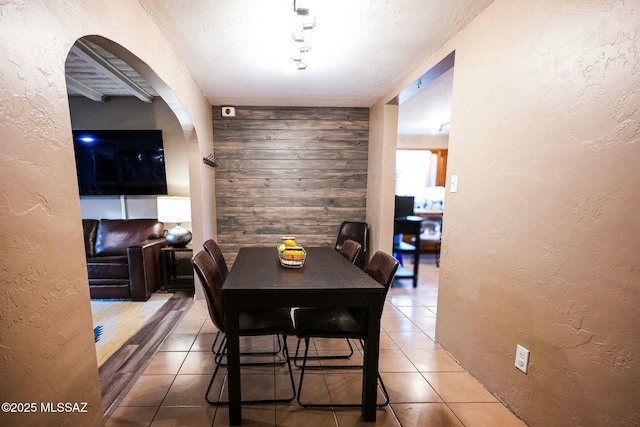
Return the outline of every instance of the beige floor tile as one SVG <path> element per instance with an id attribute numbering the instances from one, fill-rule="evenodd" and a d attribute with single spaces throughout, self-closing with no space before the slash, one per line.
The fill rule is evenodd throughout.
<path id="1" fill-rule="evenodd" d="M 338 427 L 334 413 L 331 409 L 320 409 L 302 408 L 298 406 L 290 405 L 285 406 L 276 406 L 276 420 L 275 424 L 279 427 Z"/>
<path id="2" fill-rule="evenodd" d="M 352 366 L 355 368 L 359 367 L 363 365 L 363 356 L 359 349 L 354 349 L 354 353 L 351 357 L 347 358 L 331 359 L 320 360 L 320 365 L 324 367 L 341 366 Z M 318 351 L 318 357 L 330 357 L 343 356 L 349 354 L 348 350 L 336 351 Z"/>
<path id="3" fill-rule="evenodd" d="M 415 298 L 415 299 L 418 303 L 419 304 L 423 306 L 433 306 L 437 305 L 437 295 L 421 295 Z"/>
<path id="4" fill-rule="evenodd" d="M 183 318 L 171 334 L 198 334 L 203 325 L 205 321 L 204 319 Z"/>
<path id="5" fill-rule="evenodd" d="M 414 307 L 416 306 L 411 306 L 407 307 L 400 307 L 399 309 L 407 318 L 412 319 L 422 317 L 435 317 L 435 314 L 426 307 L 422 306 Z"/>
<path id="6" fill-rule="evenodd" d="M 421 331 L 417 332 L 411 331 L 405 331 L 403 332 L 387 332 L 389 336 L 398 346 L 400 348 L 404 350 L 429 349 L 438 348 L 438 346 L 428 335 Z"/>
<path id="7" fill-rule="evenodd" d="M 212 406 L 205 407 L 161 407 L 155 417 L 151 427 L 199 427 L 212 426 L 217 408 Z"/>
<path id="8" fill-rule="evenodd" d="M 168 391 L 176 375 L 141 375 L 122 401 L 119 406 L 153 406 L 158 407 L 161 403 Z"/>
<path id="9" fill-rule="evenodd" d="M 399 427 L 400 425 L 390 407 L 387 407 L 376 410 L 376 419 L 375 423 L 364 422 L 361 415 L 361 408 L 336 408 L 335 413 L 339 427 L 366 427 L 370 426 L 381 427 Z"/>
<path id="10" fill-rule="evenodd" d="M 148 407 L 121 407 L 116 408 L 109 418 L 105 420 L 105 427 L 148 427 L 151 423 L 158 409 L 156 406 Z"/>
<path id="11" fill-rule="evenodd" d="M 259 427 L 276 426 L 276 410 L 273 404 L 268 405 L 259 405 L 243 406 L 242 411 L 242 427 Z M 224 427 L 229 426 L 228 407 L 226 406 L 219 407 L 214 420 L 213 427 Z"/>
<path id="12" fill-rule="evenodd" d="M 344 350 L 349 351 L 349 344 L 346 339 L 339 339 L 317 338 L 312 339 L 313 344 L 318 351 L 327 351 L 338 350 L 336 351 Z M 352 348 L 355 344 L 355 342 L 352 342 Z"/>
<path id="13" fill-rule="evenodd" d="M 331 403 L 329 392 L 325 377 L 321 372 L 315 372 L 305 371 L 302 387 L 302 393 L 300 393 L 299 384 L 300 374 L 296 373 L 294 377 L 296 386 L 302 402 L 313 404 L 327 404 Z"/>
<path id="14" fill-rule="evenodd" d="M 442 402 L 442 400 L 428 382 L 424 378 L 421 374 L 417 373 L 380 373 L 386 387 L 391 403 L 421 403 Z"/>
<path id="15" fill-rule="evenodd" d="M 402 350 L 396 349 L 381 349 L 379 352 L 379 372 L 417 372 L 418 370 L 411 361 L 407 358 Z"/>
<path id="16" fill-rule="evenodd" d="M 204 299 L 200 300 L 195 300 L 190 308 L 184 316 L 183 319 L 198 320 L 204 320 L 209 318 L 208 308 Z"/>
<path id="17" fill-rule="evenodd" d="M 464 425 L 458 420 L 453 412 L 443 403 L 414 403 L 412 404 L 394 404 L 393 409 L 403 427 L 464 427 Z M 502 427 L 498 425 L 493 427 Z"/>
<path id="18" fill-rule="evenodd" d="M 381 350 L 384 349 L 399 349 L 398 345 L 392 340 L 386 332 L 382 331 L 380 335 L 380 343 L 379 347 Z"/>
<path id="19" fill-rule="evenodd" d="M 210 318 L 206 318 L 200 330 L 200 333 L 216 333 L 220 330 L 215 326 Z"/>
<path id="20" fill-rule="evenodd" d="M 387 318 L 381 319 L 381 327 L 384 331 L 388 332 L 407 331 L 418 331 L 421 329 L 412 322 L 412 321 L 405 317 L 389 317 Z"/>
<path id="21" fill-rule="evenodd" d="M 174 380 L 161 406 L 208 406 L 204 396 L 210 380 L 211 375 L 177 375 Z M 212 388 L 211 399 L 216 401 L 224 379 L 224 375 L 218 375 L 214 385 Z"/>
<path id="22" fill-rule="evenodd" d="M 181 368 L 178 373 L 181 375 L 189 375 L 200 374 L 204 375 L 208 374 L 212 374 L 215 368 L 214 356 L 212 352 L 208 351 L 201 352 L 191 351 L 185 358 Z"/>
<path id="23" fill-rule="evenodd" d="M 181 367 L 188 353 L 189 352 L 167 351 L 160 351 L 153 358 L 143 373 L 143 375 L 177 374 Z"/>
<path id="24" fill-rule="evenodd" d="M 383 319 L 393 317 L 404 317 L 404 315 L 399 309 L 395 307 L 389 302 L 389 304 L 384 306 L 383 311 L 381 318 Z"/>
<path id="25" fill-rule="evenodd" d="M 215 332 L 211 333 L 207 333 L 201 332 L 196 337 L 191 348 L 191 351 L 206 352 L 211 352 L 212 343 L 213 344 L 217 334 Z M 223 336 L 221 335 L 216 344 L 216 348 L 220 344 Z"/>
<path id="26" fill-rule="evenodd" d="M 325 372 L 325 379 L 328 388 L 331 401 L 334 404 L 348 404 L 359 405 L 362 401 L 362 371 L 356 373 L 350 372 L 334 372 L 329 373 Z M 384 403 L 384 397 L 382 391 L 378 389 L 377 402 L 380 404 Z"/>
<path id="27" fill-rule="evenodd" d="M 413 324 L 418 328 L 429 335 L 431 338 L 435 334 L 436 326 L 436 317 L 418 317 L 413 319 Z"/>
<path id="28" fill-rule="evenodd" d="M 165 340 L 160 348 L 160 351 L 189 351 L 191 348 L 196 338 L 197 334 L 170 334 Z"/>
<path id="29" fill-rule="evenodd" d="M 293 401 L 291 402 L 295 403 L 295 399 L 299 382 L 299 370 L 293 368 L 294 378 L 294 382 L 292 387 L 291 382 L 288 370 L 278 371 L 275 376 L 275 399 L 288 399 L 294 397 Z"/>
<path id="30" fill-rule="evenodd" d="M 462 402 L 466 403 L 475 402 L 497 402 L 497 399 L 490 393 L 472 376 L 466 372 L 426 372 L 422 374 L 444 400 L 446 403 Z"/>
<path id="31" fill-rule="evenodd" d="M 271 400 L 275 399 L 276 392 L 275 377 L 274 375 L 241 375 L 241 393 L 243 401 L 256 400 Z M 224 378 L 224 383 L 220 397 L 224 401 L 228 400 L 228 379 Z M 211 397 L 216 393 L 212 392 Z"/>
<path id="32" fill-rule="evenodd" d="M 419 371 L 423 372 L 450 371 L 465 371 L 451 356 L 449 356 L 444 349 L 435 348 L 437 349 L 423 350 L 406 350 L 404 351 L 406 355 Z"/>
<path id="33" fill-rule="evenodd" d="M 390 298 L 390 302 L 397 308 L 409 306 L 419 306 L 420 304 L 416 302 L 413 298 L 407 295 L 392 295 L 391 297 L 387 296 L 387 300 L 388 299 Z"/>
<path id="34" fill-rule="evenodd" d="M 462 421 L 466 427 L 492 427 L 496 426 L 505 427 L 526 427 L 526 424 L 518 418 L 503 405 L 500 403 L 455 403 L 449 405 L 452 410 Z"/>

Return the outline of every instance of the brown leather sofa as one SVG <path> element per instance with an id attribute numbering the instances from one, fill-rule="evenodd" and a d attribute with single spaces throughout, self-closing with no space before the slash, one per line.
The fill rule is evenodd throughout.
<path id="1" fill-rule="evenodd" d="M 90 297 L 97 299 L 130 299 L 136 301 L 146 301 L 161 285 L 161 276 L 160 249 L 167 245 L 163 223 L 153 219 L 100 219 L 83 219 L 83 226 L 90 292 Z"/>

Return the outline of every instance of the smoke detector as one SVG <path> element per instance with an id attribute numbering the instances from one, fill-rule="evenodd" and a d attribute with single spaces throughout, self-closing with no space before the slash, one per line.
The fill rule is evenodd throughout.
<path id="1" fill-rule="evenodd" d="M 222 116 L 225 117 L 235 117 L 235 108 L 233 107 L 228 107 L 224 106 L 226 107 L 222 107 Z"/>

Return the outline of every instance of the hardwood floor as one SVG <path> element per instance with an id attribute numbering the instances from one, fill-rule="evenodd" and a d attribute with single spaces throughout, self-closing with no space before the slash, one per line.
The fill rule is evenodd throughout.
<path id="1" fill-rule="evenodd" d="M 184 291 L 178 291 L 155 313 L 149 321 L 102 365 L 99 369 L 100 386 L 102 395 L 104 415 L 107 415 L 117 407 L 120 400 L 125 396 L 149 362 L 154 356 L 165 338 L 174 328 L 190 308 L 194 301 L 192 292 Z"/>

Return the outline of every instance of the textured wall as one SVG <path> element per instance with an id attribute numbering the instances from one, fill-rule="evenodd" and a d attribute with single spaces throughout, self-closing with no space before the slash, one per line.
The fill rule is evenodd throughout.
<path id="1" fill-rule="evenodd" d="M 211 114 L 208 104 L 176 57 L 137 3 L 126 0 L 112 0 L 107 7 L 95 1 L 3 1 L 0 7 L 0 129 L 0 252 L 0 402 L 37 402 L 37 413 L 0 413 L 0 426 L 102 426 L 102 412 L 87 282 L 69 111 L 64 74 L 64 63 L 69 49 L 77 39 L 87 34 L 101 33 L 129 47 L 157 71 L 176 92 L 191 115 L 200 138 L 211 144 Z M 88 402 L 87 413 L 42 413 L 39 406 L 40 402 Z"/>
<path id="2" fill-rule="evenodd" d="M 448 174 L 459 174 L 458 193 L 447 192 L 436 337 L 440 344 L 531 426 L 636 426 L 640 424 L 640 279 L 638 257 L 640 250 L 640 194 L 638 165 L 640 160 L 640 3 L 628 1 L 497 0 L 414 75 L 419 75 L 447 54 L 456 50 Z M 532 351 L 527 376 L 514 367 L 516 343 Z"/>
<path id="3" fill-rule="evenodd" d="M 248 245 L 276 245 L 284 235 L 294 235 L 302 246 L 334 245 L 341 221 L 364 221 L 367 179 L 367 163 L 369 124 L 369 110 L 365 108 L 332 108 L 236 107 L 236 117 L 221 117 L 221 107 L 214 107 L 214 129 L 215 153 L 220 159 L 216 174 L 216 194 L 218 218 L 218 241 L 226 257 L 232 261 L 240 247 Z"/>

